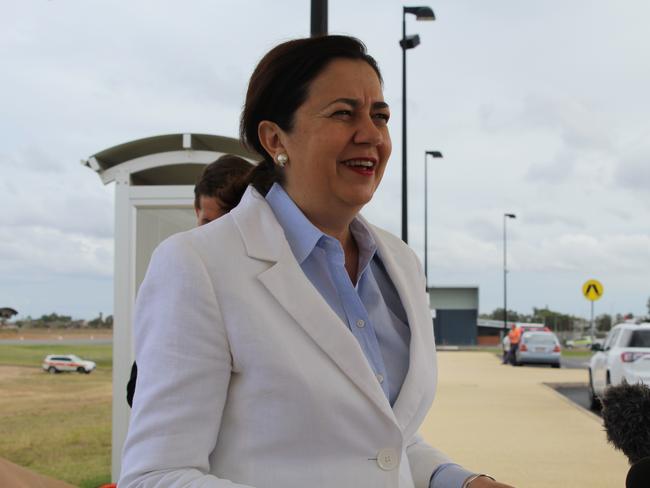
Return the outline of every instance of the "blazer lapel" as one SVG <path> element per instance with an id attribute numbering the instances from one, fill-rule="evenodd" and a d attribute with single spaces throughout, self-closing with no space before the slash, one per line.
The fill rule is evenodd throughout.
<path id="1" fill-rule="evenodd" d="M 431 402 L 433 395 L 426 393 L 435 391 L 436 382 L 435 357 L 435 348 L 433 342 L 426 339 L 428 331 L 424 328 L 429 328 L 432 336 L 433 325 L 431 316 L 427 313 L 428 307 L 423 307 L 418 301 L 417 294 L 424 294 L 424 281 L 421 289 L 409 285 L 402 268 L 395 259 L 395 256 L 404 255 L 404 249 L 393 249 L 375 230 L 372 225 L 368 224 L 374 235 L 382 261 L 398 293 L 407 316 L 410 329 L 409 367 L 399 394 L 392 408 L 402 431 L 411 436 L 408 428 L 415 415 L 421 407 L 423 401 Z M 426 350 L 433 347 L 433 351 Z"/>
<path id="2" fill-rule="evenodd" d="M 258 275 L 259 280 L 279 303 L 350 380 L 368 397 L 379 410 L 395 422 L 395 416 L 365 357 L 356 339 L 307 278 L 294 257 L 282 229 L 265 199 L 250 186 L 240 203 L 231 213 L 240 232 L 249 257 L 274 263 L 269 268 Z"/>

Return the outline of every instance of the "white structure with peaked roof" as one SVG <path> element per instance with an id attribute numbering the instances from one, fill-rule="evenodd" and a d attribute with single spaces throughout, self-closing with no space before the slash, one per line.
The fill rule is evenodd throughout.
<path id="1" fill-rule="evenodd" d="M 96 171 L 104 184 L 115 182 L 115 231 L 113 363 L 112 452 L 112 479 L 118 480 L 121 464 L 121 453 L 127 431 L 130 412 L 126 400 L 126 386 L 134 358 L 132 334 L 133 305 L 138 288 L 143 279 L 153 250 L 163 240 L 174 233 L 192 228 L 196 224 L 193 209 L 193 186 L 205 166 L 224 154 L 237 154 L 254 162 L 256 156 L 246 151 L 237 139 L 205 134 L 169 134 L 132 141 L 101 151 L 81 163 Z"/>

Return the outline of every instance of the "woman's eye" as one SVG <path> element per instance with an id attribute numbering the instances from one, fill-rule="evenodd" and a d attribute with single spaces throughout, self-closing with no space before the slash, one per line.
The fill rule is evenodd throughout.
<path id="1" fill-rule="evenodd" d="M 346 117 L 348 117 L 352 115 L 352 112 L 349 110 L 338 110 L 333 113 L 333 116 Z"/>
<path id="2" fill-rule="evenodd" d="M 374 114 L 373 118 L 381 120 L 383 123 L 387 123 L 389 121 L 390 117 L 390 115 L 386 113 L 376 113 L 378 114 Z"/>

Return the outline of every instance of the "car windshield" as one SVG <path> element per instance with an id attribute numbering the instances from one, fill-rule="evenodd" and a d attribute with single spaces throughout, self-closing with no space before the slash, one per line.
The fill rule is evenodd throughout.
<path id="1" fill-rule="evenodd" d="M 650 348 L 650 330 L 637 330 L 632 332 L 628 345 L 628 347 Z"/>
<path id="2" fill-rule="evenodd" d="M 81 357 L 80 359 L 79 357 L 75 355 L 71 355 L 70 357 L 69 355 L 70 360 L 74 362 L 78 362 L 81 361 Z"/>
<path id="3" fill-rule="evenodd" d="M 538 345 L 554 345 L 555 341 L 554 337 L 548 334 L 542 334 L 536 333 L 538 334 L 530 334 L 525 337 L 525 342 Z"/>

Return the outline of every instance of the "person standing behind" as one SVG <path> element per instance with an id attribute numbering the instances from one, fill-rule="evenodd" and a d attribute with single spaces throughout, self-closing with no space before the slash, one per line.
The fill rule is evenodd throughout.
<path id="1" fill-rule="evenodd" d="M 510 345 L 509 360 L 510 364 L 516 365 L 516 353 L 519 347 L 521 336 L 521 328 L 517 327 L 516 325 L 512 325 L 511 330 L 508 335 Z"/>
<path id="2" fill-rule="evenodd" d="M 205 167 L 194 188 L 194 209 L 197 221 L 197 227 L 207 224 L 226 214 L 238 204 L 248 183 L 248 175 L 255 166 L 237 155 L 225 154 Z M 134 361 L 131 369 L 130 378 L 127 385 L 127 403 L 131 408 L 135 391 L 137 376 L 137 365 Z"/>
<path id="3" fill-rule="evenodd" d="M 254 167 L 250 162 L 238 156 L 227 154 L 206 166 L 194 188 L 194 208 L 197 219 L 197 226 L 204 225 L 224 215 L 237 206 L 248 183 L 248 176 Z"/>

